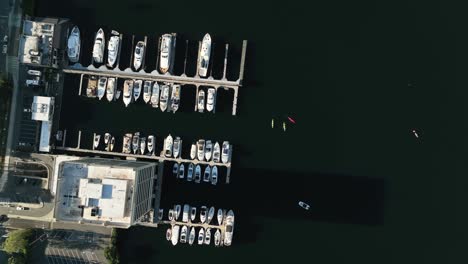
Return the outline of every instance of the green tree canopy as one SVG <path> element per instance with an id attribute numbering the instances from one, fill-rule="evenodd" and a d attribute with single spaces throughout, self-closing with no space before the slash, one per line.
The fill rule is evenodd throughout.
<path id="1" fill-rule="evenodd" d="M 32 239 L 33 231 L 30 229 L 25 229 L 23 230 L 17 230 L 10 232 L 8 237 L 5 241 L 3 245 L 3 249 L 6 253 L 10 254 L 14 254 L 17 253 L 22 254 L 26 256 L 28 252 L 28 247 L 31 237 Z"/>

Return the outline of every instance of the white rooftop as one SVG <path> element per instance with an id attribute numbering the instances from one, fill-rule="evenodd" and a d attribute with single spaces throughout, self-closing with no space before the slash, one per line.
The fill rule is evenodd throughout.
<path id="1" fill-rule="evenodd" d="M 53 97 L 35 96 L 34 96 L 32 105 L 31 109 L 32 113 L 32 120 L 41 121 L 51 121 L 52 119 L 53 111 L 54 99 Z"/>

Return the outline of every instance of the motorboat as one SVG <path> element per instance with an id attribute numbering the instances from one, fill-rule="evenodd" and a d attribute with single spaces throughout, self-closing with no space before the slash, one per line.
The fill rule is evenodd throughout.
<path id="1" fill-rule="evenodd" d="M 220 146 L 218 142 L 216 142 L 213 149 L 213 161 L 219 163 L 220 161 L 221 154 L 220 151 Z"/>
<path id="2" fill-rule="evenodd" d="M 310 209 L 310 205 L 309 205 L 306 203 L 302 201 L 298 201 L 300 202 L 298 203 L 300 207 L 301 207 L 306 210 L 309 210 Z"/>
<path id="3" fill-rule="evenodd" d="M 215 212 L 215 208 L 213 206 L 211 207 L 210 208 L 208 212 L 207 219 L 206 223 L 209 224 L 210 224 L 214 216 Z"/>
<path id="4" fill-rule="evenodd" d="M 205 223 L 207 214 L 207 207 L 205 206 L 201 206 L 200 213 L 200 219 L 201 223 Z"/>
<path id="5" fill-rule="evenodd" d="M 195 143 L 192 143 L 190 153 L 190 157 L 192 160 L 195 159 L 197 152 L 197 147 Z"/>
<path id="6" fill-rule="evenodd" d="M 226 221 L 226 228 L 224 238 L 224 245 L 229 246 L 231 245 L 233 236 L 234 222 L 234 214 L 232 210 L 229 210 L 226 216 L 225 223 Z"/>
<path id="7" fill-rule="evenodd" d="M 218 246 L 216 247 L 220 246 L 221 238 L 221 233 L 219 229 L 217 229 L 214 235 L 214 242 L 215 246 Z"/>
<path id="8" fill-rule="evenodd" d="M 111 137 L 111 134 L 109 133 L 105 133 L 104 138 L 104 144 L 107 145 L 108 145 Z"/>
<path id="9" fill-rule="evenodd" d="M 213 167 L 211 173 L 211 183 L 212 185 L 216 185 L 218 180 L 218 170 L 216 165 L 214 166 Z"/>
<path id="10" fill-rule="evenodd" d="M 135 80 L 134 83 L 133 88 L 133 92 L 134 100 L 137 101 L 137 98 L 138 100 L 141 94 L 142 86 L 142 80 Z"/>
<path id="11" fill-rule="evenodd" d="M 201 169 L 200 165 L 198 165 L 195 167 L 194 180 L 196 183 L 200 183 L 201 179 Z"/>
<path id="12" fill-rule="evenodd" d="M 182 218 L 182 222 L 188 222 L 189 218 L 190 210 L 190 205 L 186 204 L 184 204 Z"/>
<path id="13" fill-rule="evenodd" d="M 180 137 L 175 137 L 173 144 L 173 154 L 174 158 L 178 158 L 178 157 L 181 152 L 181 142 L 182 144 Z"/>
<path id="14" fill-rule="evenodd" d="M 115 137 L 112 137 L 109 145 L 109 151 L 113 151 L 115 144 Z"/>
<path id="15" fill-rule="evenodd" d="M 211 241 L 211 228 L 207 228 L 205 232 L 205 235 L 204 244 L 209 245 Z"/>
<path id="16" fill-rule="evenodd" d="M 147 146 L 149 154 L 152 155 L 153 153 L 154 148 L 155 144 L 155 137 L 153 135 L 149 135 L 151 136 L 148 136 L 148 139 Z"/>
<path id="17" fill-rule="evenodd" d="M 111 31 L 111 36 L 108 43 L 107 50 L 108 50 L 107 63 L 108 67 L 113 68 L 114 68 L 116 63 L 119 51 L 120 41 L 120 36 L 118 32 L 114 30 Z"/>
<path id="18" fill-rule="evenodd" d="M 158 219 L 161 220 L 163 219 L 164 209 L 160 208 L 158 214 Z"/>
<path id="19" fill-rule="evenodd" d="M 171 240 L 172 234 L 172 228 L 168 228 L 166 232 L 166 238 L 169 242 Z"/>
<path id="20" fill-rule="evenodd" d="M 133 90 L 133 80 L 125 80 L 124 85 L 123 96 L 123 100 L 126 107 L 132 102 Z"/>
<path id="21" fill-rule="evenodd" d="M 169 96 L 169 92 L 170 88 L 168 85 L 164 84 L 163 86 L 162 84 L 161 90 L 159 104 L 160 102 L 160 108 L 162 112 L 166 111 L 167 109 L 168 102 Z"/>
<path id="22" fill-rule="evenodd" d="M 195 227 L 191 227 L 190 230 L 189 237 L 188 241 L 189 245 L 193 245 L 193 244 L 195 240 L 196 232 Z"/>
<path id="23" fill-rule="evenodd" d="M 173 175 L 177 177 L 179 169 L 179 165 L 178 163 L 174 163 L 173 168 L 173 172 L 172 170 Z"/>
<path id="24" fill-rule="evenodd" d="M 182 243 L 186 243 L 187 241 L 188 230 L 187 226 L 183 226 L 181 230 L 180 238 L 180 242 Z"/>
<path id="25" fill-rule="evenodd" d="M 207 111 L 211 112 L 214 109 L 215 97 L 216 90 L 213 88 L 209 88 L 207 91 L 207 102 L 206 107 Z"/>
<path id="26" fill-rule="evenodd" d="M 198 245 L 202 245 L 204 241 L 205 237 L 204 228 L 202 227 L 199 232 L 198 239 Z"/>
<path id="27" fill-rule="evenodd" d="M 97 134 L 94 134 L 93 144 L 93 148 L 95 149 L 98 148 L 100 141 L 101 136 Z"/>
<path id="28" fill-rule="evenodd" d="M 123 147 L 122 152 L 128 154 L 131 152 L 131 143 L 133 135 L 130 133 L 126 133 L 123 139 Z"/>
<path id="29" fill-rule="evenodd" d="M 139 71 L 140 69 L 145 56 L 145 44 L 143 41 L 139 41 L 136 45 L 134 55 L 134 59 L 133 64 L 135 71 Z"/>
<path id="30" fill-rule="evenodd" d="M 181 211 L 181 205 L 176 205 L 175 208 L 175 212 L 174 219 L 177 221 L 179 218 Z"/>
<path id="31" fill-rule="evenodd" d="M 106 95 L 106 99 L 110 102 L 114 100 L 115 92 L 116 79 L 113 77 L 109 77 L 107 80 Z"/>
<path id="32" fill-rule="evenodd" d="M 228 141 L 224 141 L 222 147 L 222 154 L 221 159 L 223 163 L 227 163 L 229 161 L 230 155 L 230 145 Z"/>
<path id="33" fill-rule="evenodd" d="M 151 97 L 150 100 L 152 107 L 157 108 L 158 108 L 159 100 L 159 90 L 160 92 L 159 86 L 157 82 L 154 82 L 153 84 Z"/>
<path id="34" fill-rule="evenodd" d="M 204 37 L 202 43 L 199 53 L 198 60 L 198 75 L 202 77 L 206 77 L 208 70 L 210 60 L 211 50 L 211 37 L 207 32 Z"/>
<path id="35" fill-rule="evenodd" d="M 179 167 L 179 171 L 178 178 L 183 179 L 185 175 L 184 176 L 185 172 L 185 168 L 184 164 L 181 164 Z"/>
<path id="36" fill-rule="evenodd" d="M 285 133 L 286 129 L 286 123 L 284 122 L 282 124 L 283 130 Z"/>
<path id="37" fill-rule="evenodd" d="M 122 91 L 121 87 L 116 86 L 115 93 L 115 98 L 113 99 L 118 100 L 120 98 Z"/>
<path id="38" fill-rule="evenodd" d="M 170 110 L 174 113 L 178 110 L 180 102 L 180 98 L 181 86 L 177 84 L 176 84 L 172 86 L 171 103 Z"/>
<path id="39" fill-rule="evenodd" d="M 197 211 L 196 207 L 191 207 L 190 216 L 191 221 L 194 222 L 196 217 L 196 213 Z"/>
<path id="40" fill-rule="evenodd" d="M 271 128 L 274 128 L 275 123 L 274 118 L 272 118 L 271 123 Z"/>
<path id="41" fill-rule="evenodd" d="M 140 144 L 139 145 L 140 141 L 140 136 L 139 138 L 140 133 L 138 132 L 137 132 L 133 135 L 132 144 L 132 149 L 135 155 L 138 152 Z"/>
<path id="42" fill-rule="evenodd" d="M 219 208 L 217 212 L 217 217 L 218 225 L 222 225 L 223 221 L 224 213 L 223 209 Z"/>
<path id="43" fill-rule="evenodd" d="M 173 209 L 169 209 L 168 214 L 168 219 L 171 221 L 175 220 L 174 219 L 174 210 Z"/>
<path id="44" fill-rule="evenodd" d="M 89 75 L 88 84 L 86 90 L 86 96 L 90 98 L 94 98 L 97 97 L 97 84 L 98 80 L 97 76 L 91 75 L 90 77 Z"/>
<path id="45" fill-rule="evenodd" d="M 210 160 L 212 156 L 213 145 L 211 141 L 212 140 L 207 140 L 205 144 L 205 157 L 206 161 L 210 161 Z"/>
<path id="46" fill-rule="evenodd" d="M 145 103 L 148 103 L 150 101 L 152 93 L 152 82 L 150 81 L 145 81 L 143 87 L 143 99 Z"/>
<path id="47" fill-rule="evenodd" d="M 164 34 L 161 39 L 160 54 L 160 70 L 163 74 L 169 71 L 170 66 L 174 51 L 173 50 L 174 47 L 173 42 L 173 35 L 171 34 Z"/>
<path id="48" fill-rule="evenodd" d="M 140 151 L 143 156 L 145 154 L 146 146 L 146 137 L 142 137 L 141 139 L 140 137 Z"/>
<path id="49" fill-rule="evenodd" d="M 97 95 L 99 100 L 100 100 L 104 97 L 106 89 L 107 81 L 107 77 L 100 77 L 98 83 Z"/>
<path id="50" fill-rule="evenodd" d="M 208 182 L 210 181 L 211 173 L 211 168 L 210 166 L 206 166 L 205 170 L 204 171 L 203 180 L 204 182 Z"/>
<path id="51" fill-rule="evenodd" d="M 177 245 L 179 238 L 180 226 L 176 225 L 174 225 L 172 229 L 172 235 L 171 240 L 173 246 Z"/>
<path id="52" fill-rule="evenodd" d="M 104 32 L 102 28 L 100 28 L 96 34 L 94 43 L 93 50 L 92 55 L 93 53 L 93 59 L 95 63 L 103 63 L 104 52 L 105 46 L 105 39 Z"/>
<path id="53" fill-rule="evenodd" d="M 67 47 L 67 54 L 70 62 L 75 63 L 77 63 L 79 59 L 81 44 L 80 35 L 80 31 L 78 27 L 74 26 L 72 29 L 68 38 Z"/>
<path id="54" fill-rule="evenodd" d="M 190 163 L 188 169 L 187 177 L 187 181 L 192 181 L 193 177 L 194 168 L 194 164 L 192 163 Z"/>
<path id="55" fill-rule="evenodd" d="M 198 93 L 197 103 L 198 109 L 198 110 L 201 114 L 204 110 L 205 100 L 205 93 L 204 91 L 200 89 Z"/>
<path id="56" fill-rule="evenodd" d="M 164 155 L 167 157 L 171 157 L 172 155 L 173 143 L 173 139 L 171 135 L 169 134 L 166 138 L 164 142 Z"/>
<path id="57" fill-rule="evenodd" d="M 197 146 L 197 156 L 198 160 L 203 161 L 204 159 L 205 153 L 204 155 L 205 147 L 205 141 L 204 139 L 200 139 L 199 141 L 198 139 Z"/>

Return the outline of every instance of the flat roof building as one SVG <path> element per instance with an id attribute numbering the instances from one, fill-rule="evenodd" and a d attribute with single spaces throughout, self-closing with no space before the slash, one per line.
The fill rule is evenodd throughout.
<path id="1" fill-rule="evenodd" d="M 31 119 L 37 121 L 41 121 L 41 128 L 39 144 L 39 151 L 44 152 L 50 152 L 50 143 L 52 122 L 54 110 L 54 104 L 55 100 L 54 97 L 34 96 L 31 108 Z"/>

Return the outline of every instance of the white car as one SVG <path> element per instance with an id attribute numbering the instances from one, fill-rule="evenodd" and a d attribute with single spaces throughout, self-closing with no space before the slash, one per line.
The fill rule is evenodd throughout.
<path id="1" fill-rule="evenodd" d="M 33 85 L 37 86 L 40 85 L 40 77 L 36 76 L 36 77 L 29 79 L 26 80 L 26 85 L 29 86 L 35 86 Z"/>
<path id="2" fill-rule="evenodd" d="M 41 71 L 35 70 L 29 70 L 26 72 L 30 75 L 37 76 L 41 76 L 42 72 L 41 74 Z"/>
<path id="3" fill-rule="evenodd" d="M 300 207 L 304 208 L 305 210 L 309 210 L 310 207 L 311 206 L 302 201 L 298 201 L 300 202 L 298 203 Z"/>

